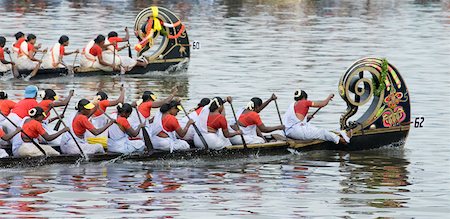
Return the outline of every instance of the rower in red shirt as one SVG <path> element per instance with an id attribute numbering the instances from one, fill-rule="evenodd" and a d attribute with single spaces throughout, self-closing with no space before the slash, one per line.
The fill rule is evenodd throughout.
<path id="1" fill-rule="evenodd" d="M 95 110 L 96 106 L 92 103 L 85 99 L 81 99 L 78 103 L 76 108 L 78 112 L 70 119 L 68 126 L 70 126 L 76 138 L 77 143 L 79 144 L 83 151 L 83 152 L 87 154 L 104 153 L 103 145 L 99 144 L 90 144 L 87 142 L 86 135 L 87 131 L 95 136 L 99 135 L 107 130 L 111 125 L 115 123 L 115 120 L 111 120 L 104 126 L 99 128 L 95 128 L 93 124 L 88 119 L 92 114 L 92 110 Z M 68 132 L 63 137 L 61 141 L 61 149 L 62 153 L 67 154 L 79 154 L 81 153 L 77 146 L 76 142 L 72 138 Z"/>
<path id="2" fill-rule="evenodd" d="M 164 104 L 168 103 L 173 100 L 178 91 L 178 89 L 176 86 L 172 88 L 171 93 L 167 98 L 163 100 L 157 101 L 157 96 L 151 91 L 144 91 L 144 92 L 141 99 L 132 104 L 132 105 L 136 105 L 138 106 L 138 110 L 142 116 L 146 119 L 149 119 L 151 114 L 151 109 L 154 108 L 158 108 L 162 106 Z"/>
<path id="3" fill-rule="evenodd" d="M 13 108 L 14 108 L 16 104 L 15 102 L 8 99 L 8 95 L 7 95 L 6 91 L 0 91 L 0 110 L 4 116 L 8 116 Z M 4 120 L 3 115 L 0 119 L 0 121 L 2 121 Z"/>
<path id="4" fill-rule="evenodd" d="M 69 46 L 69 37 L 65 35 L 62 35 L 59 39 L 57 43 L 55 43 L 49 53 L 44 56 L 42 66 L 45 69 L 64 68 L 68 68 L 67 64 L 64 63 L 63 58 L 65 56 L 77 53 L 79 53 L 78 49 L 72 52 L 66 52 L 65 47 Z"/>
<path id="5" fill-rule="evenodd" d="M 157 114 L 154 119 L 154 124 L 150 134 L 151 139 L 154 149 L 168 151 L 186 150 L 190 148 L 189 144 L 185 141 L 177 138 L 177 134 L 181 138 L 183 138 L 187 132 L 189 128 L 194 122 L 193 119 L 189 121 L 184 128 L 181 127 L 176 117 L 175 117 L 180 110 L 180 102 L 173 100 L 172 101 L 161 106 L 160 110 Z"/>
<path id="6" fill-rule="evenodd" d="M 201 133 L 208 145 L 209 149 L 220 150 L 227 146 L 231 145 L 229 138 L 240 134 L 240 131 L 234 132 L 230 132 L 227 121 L 226 121 L 224 105 L 225 101 L 219 97 L 215 97 L 211 102 L 211 104 L 203 109 L 200 114 L 197 120 L 198 126 Z M 198 134 L 195 134 L 194 139 L 194 143 L 196 147 L 200 148 L 204 148 L 204 145 Z M 231 102 L 232 98 L 227 96 L 227 102 Z"/>
<path id="7" fill-rule="evenodd" d="M 36 101 L 38 89 L 35 85 L 30 85 L 25 88 L 25 92 L 24 99 L 18 102 L 13 109 L 12 108 L 11 114 L 15 114 L 15 116 L 17 116 L 21 119 L 22 119 L 27 116 L 28 116 L 28 111 L 37 106 L 38 106 L 38 102 Z"/>
<path id="8" fill-rule="evenodd" d="M 194 109 L 193 108 L 189 114 L 189 119 L 187 116 L 183 117 L 183 118 L 180 123 L 183 125 L 187 124 L 190 118 L 195 121 L 196 121 L 202 110 L 202 109 L 210 103 L 210 99 L 208 98 L 203 98 Z M 186 140 L 193 140 L 195 135 L 195 129 L 191 126 L 188 131 L 188 132 L 183 139 Z"/>
<path id="9" fill-rule="evenodd" d="M 74 90 L 70 90 L 69 95 L 63 100 L 59 100 L 59 98 L 55 91 L 52 89 L 46 89 L 41 97 L 43 99 L 39 104 L 38 106 L 42 108 L 46 114 L 46 116 L 44 120 L 48 124 L 52 122 L 57 119 L 59 118 L 57 117 L 53 118 L 49 120 L 47 119 L 50 117 L 51 113 L 51 108 L 54 107 L 58 107 L 65 106 L 68 104 L 74 93 Z"/>
<path id="10" fill-rule="evenodd" d="M 6 43 L 6 38 L 2 36 L 0 36 L 0 73 L 5 73 L 14 69 L 13 73 L 17 72 L 15 71 L 16 67 L 15 64 L 12 60 L 8 61 L 5 58 L 5 52 L 9 54 L 10 54 L 10 52 L 7 47 L 5 50 L 4 47 Z M 16 77 L 17 77 L 17 75 L 13 75 Z"/>
<path id="11" fill-rule="evenodd" d="M 238 113 L 238 117 L 239 129 L 242 130 L 245 142 L 248 144 L 258 144 L 266 142 L 261 133 L 268 133 L 272 132 L 276 130 L 283 130 L 284 126 L 282 125 L 269 127 L 264 124 L 261 119 L 259 114 L 272 100 L 276 100 L 277 98 L 274 93 L 270 98 L 263 103 L 261 98 L 256 97 L 252 98 L 245 108 L 241 109 Z M 230 139 L 234 145 L 238 145 L 243 144 L 241 136 L 236 136 Z"/>
<path id="12" fill-rule="evenodd" d="M 120 63 L 121 69 L 124 73 L 131 70 L 135 66 L 146 67 L 148 62 L 145 58 L 136 60 L 132 59 L 132 57 L 126 56 L 119 56 L 118 52 L 130 46 L 128 43 L 120 48 L 117 43 L 124 42 L 128 42 L 129 40 L 129 32 L 127 26 L 125 29 L 126 34 L 124 38 L 118 37 L 118 33 L 114 31 L 112 31 L 108 34 L 108 38 L 105 42 L 105 45 L 107 45 L 107 51 L 108 49 L 111 53 L 116 55 L 116 61 Z"/>
<path id="13" fill-rule="evenodd" d="M 6 142 L 7 142 L 13 138 L 16 135 L 20 132 L 21 132 L 22 129 L 19 126 L 14 132 L 7 134 L 5 133 L 1 127 L 0 128 L 0 139 Z M 0 158 L 8 157 L 9 155 L 5 150 L 0 148 Z"/>
<path id="14" fill-rule="evenodd" d="M 41 46 L 41 44 L 36 45 L 35 47 L 36 41 L 36 37 L 34 34 L 30 34 L 27 36 L 27 40 L 21 43 L 17 61 L 16 60 L 18 70 L 33 70 L 30 75 L 31 77 L 35 76 L 39 68 L 42 61 L 36 58 L 35 57 L 35 53 L 40 52 L 46 53 L 48 49 L 40 50 Z"/>
<path id="15" fill-rule="evenodd" d="M 105 37 L 102 35 L 98 35 L 93 41 L 89 42 L 87 46 L 83 49 L 82 56 L 80 61 L 81 67 L 86 68 L 96 68 L 108 72 L 116 71 L 120 71 L 119 63 L 120 64 L 119 60 L 115 60 L 110 56 L 104 56 L 104 48 L 106 49 L 105 41 Z"/>
<path id="16" fill-rule="evenodd" d="M 24 157 L 31 156 L 41 156 L 45 155 L 31 142 L 39 143 L 39 137 L 41 137 L 47 141 L 51 141 L 69 130 L 68 128 L 65 128 L 56 133 L 52 134 L 48 134 L 46 130 L 43 128 L 42 123 L 46 115 L 43 109 L 39 107 L 35 107 L 28 111 L 30 118 L 26 119 L 22 127 L 23 131 L 21 135 L 22 139 L 24 143 L 15 150 L 15 156 L 20 156 Z M 41 147 L 46 153 L 49 156 L 56 156 L 61 154 L 51 147 L 52 146 L 42 144 Z"/>
<path id="17" fill-rule="evenodd" d="M 18 56 L 20 49 L 21 44 L 26 40 L 26 37 L 24 33 L 19 31 L 14 35 L 16 40 L 16 41 L 13 45 L 12 50 L 14 51 L 12 51 L 14 55 L 13 57 L 15 60 L 19 57 Z"/>

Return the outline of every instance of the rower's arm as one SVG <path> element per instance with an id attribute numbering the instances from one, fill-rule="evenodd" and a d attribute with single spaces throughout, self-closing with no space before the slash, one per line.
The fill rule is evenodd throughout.
<path id="1" fill-rule="evenodd" d="M 258 129 L 262 132 L 267 133 L 272 132 L 276 130 L 282 130 L 284 129 L 284 125 L 272 126 L 266 126 L 263 124 L 262 124 L 258 126 Z"/>
<path id="2" fill-rule="evenodd" d="M 113 65 L 105 62 L 102 57 L 103 56 L 99 55 L 98 58 L 100 64 L 106 66 L 112 67 L 114 69 L 116 66 Z"/>
<path id="3" fill-rule="evenodd" d="M 255 109 L 255 112 L 260 113 L 272 100 L 276 100 L 278 98 L 274 95 L 276 94 L 272 94 L 272 96 L 263 103 L 259 108 Z"/>
<path id="4" fill-rule="evenodd" d="M 16 134 L 20 133 L 22 129 L 19 127 L 13 132 L 5 135 L 0 139 L 3 139 L 4 141 L 8 141 L 12 139 Z"/>
<path id="5" fill-rule="evenodd" d="M 238 131 L 231 133 L 230 134 L 229 129 L 224 130 L 223 128 L 222 131 L 223 135 L 227 138 L 230 138 L 240 134 L 240 131 Z"/>
<path id="6" fill-rule="evenodd" d="M 127 26 L 125 29 L 126 34 L 124 39 L 123 37 L 123 41 L 128 41 L 130 39 L 130 35 Z"/>
<path id="7" fill-rule="evenodd" d="M 101 134 L 102 133 L 113 124 L 117 121 L 114 120 L 111 120 L 111 121 L 104 126 L 104 127 L 97 129 L 97 128 L 90 130 L 89 130 L 92 134 L 96 136 Z"/>
<path id="8" fill-rule="evenodd" d="M 139 135 L 140 131 L 144 126 L 144 124 L 140 124 L 136 129 L 131 128 L 131 127 L 127 129 L 126 128 L 126 133 L 131 137 L 135 137 Z"/>
<path id="9" fill-rule="evenodd" d="M 328 105 L 328 104 L 332 99 L 334 96 L 334 94 L 330 94 L 325 100 L 321 101 L 313 101 L 312 106 L 310 107 L 320 108 L 325 106 Z"/>
<path id="10" fill-rule="evenodd" d="M 65 128 L 61 130 L 56 133 L 49 135 L 47 132 L 42 135 L 43 138 L 47 141 L 51 141 L 55 139 L 64 133 L 70 130 L 68 129 L 70 128 L 66 127 Z"/>
<path id="11" fill-rule="evenodd" d="M 176 132 L 180 138 L 184 138 L 189 129 L 189 128 L 194 122 L 193 120 L 189 120 L 185 127 L 183 129 L 179 128 L 176 131 Z"/>
<path id="12" fill-rule="evenodd" d="M 59 117 L 56 117 L 52 118 L 48 120 L 48 124 L 53 123 L 51 122 L 55 122 L 54 121 L 59 119 Z M 61 119 L 62 119 L 62 118 L 61 117 Z"/>
<path id="13" fill-rule="evenodd" d="M 119 104 L 120 103 L 124 103 L 125 93 L 125 89 L 124 91 L 123 87 L 121 87 L 120 94 L 119 98 L 115 100 L 109 102 L 109 106 L 115 106 Z"/>
<path id="14" fill-rule="evenodd" d="M 173 86 L 171 91 L 171 95 L 165 99 L 160 101 L 154 101 L 152 105 L 152 108 L 158 108 L 167 103 L 168 103 L 173 100 L 173 99 L 177 94 L 178 90 L 177 86 Z"/>
<path id="15" fill-rule="evenodd" d="M 5 60 L 5 59 L 1 59 L 3 60 L 0 60 L 2 64 L 6 64 L 4 65 L 8 64 L 11 64 L 11 62 Z"/>
<path id="16" fill-rule="evenodd" d="M 57 107 L 64 106 L 68 104 L 69 104 L 70 101 L 73 96 L 74 92 L 74 90 L 71 90 L 69 93 L 69 94 L 64 100 L 60 101 L 54 101 L 52 105 L 53 107 Z"/>

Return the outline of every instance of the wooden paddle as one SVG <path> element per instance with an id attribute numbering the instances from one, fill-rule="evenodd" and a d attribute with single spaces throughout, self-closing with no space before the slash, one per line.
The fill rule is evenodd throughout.
<path id="1" fill-rule="evenodd" d="M 55 131 L 59 131 L 60 126 L 62 122 L 61 120 L 58 120 L 53 130 Z M 67 109 L 70 102 L 70 99 L 69 101 L 65 106 L 61 115 L 64 115 Z"/>
<path id="2" fill-rule="evenodd" d="M 277 102 L 276 98 L 274 101 L 275 103 L 276 108 L 278 115 L 281 125 L 283 125 L 283 123 L 279 108 Z M 287 139 L 287 135 L 285 129 L 283 129 L 284 134 Z"/>
<path id="3" fill-rule="evenodd" d="M 12 71 L 14 78 L 18 78 L 20 75 L 18 70 L 16 66 L 15 65 L 11 65 L 12 67 Z M 10 62 L 12 62 L 12 58 L 8 49 L 8 55 L 10 59 Z"/>
<path id="4" fill-rule="evenodd" d="M 127 41 L 128 45 L 128 55 L 131 59 L 132 57 L 132 52 L 130 42 L 129 40 Z"/>
<path id="5" fill-rule="evenodd" d="M 195 130 L 197 134 L 200 138 L 205 148 L 205 150 L 209 150 L 209 147 L 205 139 L 204 138 L 204 137 L 200 131 L 195 123 L 191 124 L 193 125 L 194 129 Z M 189 115 L 181 103 L 180 104 L 180 105 L 183 110 L 183 111 L 188 119 L 191 120 L 191 117 L 190 119 Z"/>
<path id="6" fill-rule="evenodd" d="M 235 112 L 232 102 L 233 101 L 228 102 L 230 103 L 230 106 L 232 110 L 233 114 L 236 124 L 238 131 L 240 131 L 240 128 L 238 120 L 236 115 Z M 240 133 L 241 139 L 243 143 L 244 148 L 247 149 L 247 147 L 248 149 L 247 144 L 242 133 L 241 134 Z"/>
<path id="7" fill-rule="evenodd" d="M 72 132 L 70 130 L 68 131 L 72 138 L 76 144 L 78 148 L 81 153 L 81 155 L 84 159 L 88 160 L 88 157 L 87 156 L 82 149 Z M 59 120 L 64 126 L 64 127 L 68 128 L 68 127 L 63 120 L 54 107 L 51 107 L 52 109 L 55 113 Z"/>
<path id="8" fill-rule="evenodd" d="M 147 148 L 147 151 L 150 152 L 153 148 L 153 146 L 151 140 L 149 136 L 149 134 L 145 127 L 142 127 L 143 136 L 145 144 Z M 142 125 L 142 120 L 139 112 L 136 106 L 136 110 L 138 117 L 139 121 Z"/>
<path id="9" fill-rule="evenodd" d="M 308 123 L 314 116 L 316 114 L 323 108 L 321 107 L 317 109 L 307 120 Z"/>
<path id="10" fill-rule="evenodd" d="M 22 130 L 21 129 L 21 133 L 23 133 L 26 137 L 30 139 L 33 144 L 43 153 L 45 157 L 48 157 L 47 153 L 45 151 L 39 144 L 35 142 L 33 138 L 32 138 L 26 133 Z M 6 116 L 0 111 L 0 115 L 7 119 L 15 128 L 17 128 L 19 127 Z"/>

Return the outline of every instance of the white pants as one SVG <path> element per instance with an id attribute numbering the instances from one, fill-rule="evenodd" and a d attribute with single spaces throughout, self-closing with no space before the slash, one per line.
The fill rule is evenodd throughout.
<path id="1" fill-rule="evenodd" d="M 18 156 L 23 157 L 38 156 L 42 156 L 44 155 L 33 143 L 25 142 L 18 148 Z M 48 156 L 56 156 L 60 155 L 60 153 L 48 145 L 40 145 L 43 150 L 45 151 Z"/>
<path id="2" fill-rule="evenodd" d="M 4 64 L 0 62 L 0 72 L 4 73 L 10 71 L 12 69 L 12 65 L 10 64 Z"/>
<path id="3" fill-rule="evenodd" d="M 127 136 L 118 140 L 108 139 L 108 150 L 109 152 L 113 152 L 125 154 L 128 154 L 136 152 L 143 152 L 145 148 L 145 144 L 143 140 L 129 140 Z"/>
<path id="4" fill-rule="evenodd" d="M 24 55 L 20 57 L 19 57 L 16 64 L 17 64 L 17 68 L 20 70 L 33 70 L 38 64 L 39 63 L 31 60 L 26 56 Z"/>
<path id="5" fill-rule="evenodd" d="M 8 157 L 9 155 L 4 149 L 0 149 L 0 158 Z"/>
<path id="6" fill-rule="evenodd" d="M 291 128 L 287 130 L 286 131 L 288 137 L 299 140 L 315 140 L 317 139 L 321 140 L 334 142 L 336 144 L 340 143 L 339 142 L 339 136 L 331 132 L 324 129 L 318 128 L 308 123 L 298 123 Z"/>
<path id="7" fill-rule="evenodd" d="M 61 152 L 64 154 L 81 154 L 81 153 L 77 145 L 71 136 L 67 133 L 64 133 L 61 142 Z M 83 139 L 82 139 L 75 137 L 77 141 L 77 142 L 82 149 L 85 154 L 88 154 L 105 153 L 105 152 L 102 145 L 100 144 L 89 144 Z"/>
<path id="8" fill-rule="evenodd" d="M 188 143 L 186 141 L 178 139 L 173 140 L 170 138 L 162 138 L 158 136 L 152 136 L 151 139 L 153 146 L 154 149 L 160 150 L 174 152 L 172 151 L 186 150 L 190 149 L 190 147 Z"/>
<path id="9" fill-rule="evenodd" d="M 260 144 L 265 143 L 265 140 L 262 138 L 258 136 L 252 135 L 244 135 L 244 139 L 247 144 Z M 237 135 L 230 138 L 231 143 L 234 145 L 241 145 L 243 144 L 242 139 L 240 135 Z"/>
<path id="10" fill-rule="evenodd" d="M 222 131 L 218 129 L 217 133 L 201 133 L 204 138 L 207 144 L 209 149 L 218 150 L 220 150 L 227 146 L 231 146 L 232 145 L 229 139 L 223 136 Z M 204 144 L 200 138 L 197 134 L 195 134 L 194 139 L 194 143 L 197 148 L 204 148 Z"/>

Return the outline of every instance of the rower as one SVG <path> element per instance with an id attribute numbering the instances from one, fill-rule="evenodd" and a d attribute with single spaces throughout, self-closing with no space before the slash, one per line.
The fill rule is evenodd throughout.
<path id="1" fill-rule="evenodd" d="M 201 133 L 208 145 L 209 149 L 219 150 L 232 145 L 229 138 L 240 134 L 240 131 L 234 132 L 230 132 L 230 131 L 225 115 L 224 105 L 225 101 L 220 97 L 216 97 L 211 101 L 210 105 L 204 107 L 201 112 L 196 121 L 199 129 Z M 204 145 L 199 135 L 195 133 L 194 139 L 194 143 L 197 148 L 204 148 Z M 227 103 L 232 101 L 231 97 L 227 97 Z"/>
<path id="2" fill-rule="evenodd" d="M 129 123 L 128 119 L 131 114 L 133 110 L 132 104 L 125 103 L 123 104 L 119 103 L 117 107 L 117 123 L 111 126 L 109 129 L 108 152 L 114 152 L 119 153 L 128 154 L 136 152 L 143 152 L 145 148 L 145 144 L 142 139 L 134 140 L 130 140 L 129 137 L 133 138 L 139 135 L 140 130 L 145 127 L 144 123 L 139 124 L 137 128 L 133 129 Z"/>
<path id="3" fill-rule="evenodd" d="M 16 40 L 12 47 L 13 56 L 12 57 L 13 61 L 17 61 L 20 50 L 20 47 L 23 41 L 24 42 L 26 39 L 26 37 L 24 33 L 19 31 L 14 35 Z"/>
<path id="4" fill-rule="evenodd" d="M 7 134 L 5 133 L 1 127 L 0 128 L 0 144 L 3 145 L 7 145 L 4 143 L 6 143 L 19 133 L 22 130 L 19 126 L 14 132 Z M 8 157 L 9 155 L 4 149 L 0 149 L 0 158 Z"/>
<path id="5" fill-rule="evenodd" d="M 44 111 L 46 115 L 43 122 L 43 126 L 46 131 L 51 134 L 56 133 L 50 126 L 48 125 L 54 121 L 59 119 L 58 117 L 50 118 L 51 111 L 52 107 L 56 107 L 65 106 L 69 103 L 70 100 L 73 95 L 73 90 L 69 91 L 69 96 L 67 97 L 63 100 L 59 100 L 59 98 L 55 91 L 52 89 L 46 89 L 41 95 L 42 100 L 39 104 L 38 106 L 42 108 Z M 59 145 L 61 140 L 59 137 L 50 143 Z"/>
<path id="6" fill-rule="evenodd" d="M 96 110 L 93 115 L 90 119 L 95 128 L 100 128 L 105 126 L 108 122 L 108 118 L 104 114 L 108 107 L 116 106 L 120 103 L 124 104 L 125 92 L 122 86 L 120 89 L 120 95 L 117 99 L 113 100 L 108 100 L 108 96 L 105 92 L 101 91 L 98 92 L 96 97 L 93 103 L 98 106 L 99 109 Z M 94 135 L 87 133 L 86 137 L 89 143 L 99 143 L 106 147 L 108 138 L 108 131 L 98 135 Z"/>
<path id="7" fill-rule="evenodd" d="M 111 120 L 104 126 L 100 128 L 95 128 L 93 124 L 87 118 L 92 115 L 92 111 L 96 106 L 92 103 L 86 99 L 81 99 L 78 103 L 76 109 L 77 113 L 70 117 L 68 125 L 71 129 L 78 144 L 86 154 L 105 153 L 102 144 L 89 144 L 85 137 L 86 131 L 88 131 L 95 136 L 96 136 L 104 132 L 113 124 L 114 124 L 115 120 Z M 80 154 L 80 151 L 76 143 L 69 133 L 63 135 L 61 142 L 61 150 L 63 154 Z"/>
<path id="8" fill-rule="evenodd" d="M 272 101 L 278 99 L 273 93 L 270 98 L 263 103 L 261 99 L 257 97 L 252 98 L 245 108 L 241 109 L 237 114 L 239 126 L 239 129 L 242 130 L 245 142 L 248 144 L 258 144 L 266 142 L 264 138 L 261 133 L 268 133 L 272 132 L 276 130 L 284 130 L 284 125 L 275 126 L 271 127 L 265 126 L 260 117 L 259 113 Z M 241 136 L 235 136 L 229 140 L 231 140 L 232 144 L 237 145 L 243 144 Z"/>
<path id="9" fill-rule="evenodd" d="M 193 108 L 189 114 L 189 117 L 188 116 L 183 117 L 183 118 L 180 122 L 180 123 L 182 126 L 186 124 L 190 120 L 188 119 L 190 118 L 195 121 L 196 121 L 202 109 L 209 104 L 211 100 L 208 98 L 203 98 L 197 105 L 194 109 Z M 188 131 L 188 132 L 183 139 L 186 140 L 193 140 L 195 135 L 195 129 L 192 127 L 190 127 Z"/>
<path id="10" fill-rule="evenodd" d="M 45 155 L 32 143 L 32 141 L 38 144 L 40 136 L 47 141 L 51 141 L 69 130 L 68 128 L 65 128 L 56 133 L 52 134 L 48 134 L 46 130 L 43 128 L 42 123 L 46 115 L 43 109 L 39 107 L 35 107 L 28 111 L 30 117 L 25 120 L 22 128 L 24 133 L 23 132 L 21 136 L 24 143 L 14 150 L 13 153 L 16 156 L 26 157 L 31 156 L 41 156 Z M 45 151 L 48 156 L 56 156 L 61 154 L 49 145 L 40 145 L 43 150 Z M 28 135 L 32 139 L 27 138 Z"/>
<path id="11" fill-rule="evenodd" d="M 27 40 L 22 42 L 20 46 L 17 62 L 17 66 L 19 70 L 32 70 L 37 71 L 40 67 L 40 63 L 42 63 L 42 61 L 35 58 L 35 54 L 38 52 L 47 52 L 47 50 L 40 50 L 41 46 L 41 44 L 36 45 L 35 47 L 36 41 L 36 37 L 34 34 L 30 34 L 27 36 Z"/>
<path id="12" fill-rule="evenodd" d="M 4 47 L 6 43 L 6 38 L 2 36 L 0 36 L 0 73 L 2 73 L 2 74 L 7 72 L 10 71 L 16 67 L 14 62 L 12 60 L 8 61 L 6 61 L 5 56 L 5 52 L 8 54 L 10 54 L 10 52 L 7 47 L 5 50 Z"/>
<path id="13" fill-rule="evenodd" d="M 103 49 L 105 46 L 105 37 L 102 35 L 98 35 L 94 40 L 89 42 L 87 46 L 83 49 L 82 56 L 80 61 L 81 67 L 88 68 L 96 68 L 108 72 L 117 71 L 121 70 L 120 69 L 119 65 L 120 63 L 118 59 L 114 60 L 113 55 L 111 54 L 103 53 Z"/>
<path id="14" fill-rule="evenodd" d="M 120 56 L 118 55 L 118 51 L 120 51 L 130 46 L 129 44 L 119 48 L 118 43 L 121 42 L 125 42 L 129 40 L 129 34 L 127 26 L 125 29 L 126 33 L 126 34 L 125 38 L 119 38 L 117 32 L 113 31 L 108 34 L 108 38 L 105 42 L 105 45 L 108 45 L 106 50 L 108 53 L 115 54 L 116 56 L 116 62 L 120 64 L 122 73 L 123 72 L 127 72 L 133 69 L 134 66 L 146 67 L 147 63 L 145 58 L 143 59 L 144 61 L 139 60 L 135 60 L 130 57 L 126 56 Z"/>
<path id="15" fill-rule="evenodd" d="M 8 94 L 5 92 L 7 91 L 0 91 L 0 111 L 4 114 L 2 115 L 8 116 L 13 108 L 15 107 L 16 103 L 13 101 L 8 99 Z M 2 116 L 0 116 L 0 124 L 6 119 Z"/>
<path id="16" fill-rule="evenodd" d="M 308 118 L 312 118 L 311 116 L 307 116 L 310 107 L 319 108 L 327 106 L 334 96 L 333 94 L 330 94 L 326 100 L 320 101 L 312 101 L 308 100 L 308 96 L 306 92 L 302 90 L 297 90 L 294 94 L 294 98 L 295 102 L 291 104 L 284 115 L 283 122 L 286 126 L 286 130 L 285 131 L 288 137 L 299 140 L 314 140 L 318 139 L 321 140 L 334 142 L 336 144 L 343 143 L 341 144 L 346 144 L 350 142 L 350 139 L 347 134 L 343 131 L 340 132 L 342 136 L 339 136 L 332 132 L 328 131 L 324 129 L 318 128 L 308 122 Z"/>
<path id="17" fill-rule="evenodd" d="M 72 52 L 65 52 L 65 46 L 66 48 L 69 44 L 69 37 L 65 35 L 62 35 L 59 39 L 58 43 L 55 43 L 55 44 L 52 48 L 49 53 L 45 55 L 43 59 L 42 66 L 45 69 L 65 68 L 69 67 L 64 63 L 63 58 L 63 57 L 69 55 L 77 53 L 79 53 L 78 49 Z"/>
<path id="18" fill-rule="evenodd" d="M 187 132 L 189 128 L 194 122 L 193 120 L 189 120 L 189 121 L 184 128 L 181 128 L 177 119 L 176 116 L 180 110 L 181 107 L 179 102 L 173 99 L 172 101 L 161 106 L 160 110 L 154 118 L 154 120 L 150 136 L 153 144 L 154 149 L 173 152 L 173 151 L 186 150 L 190 148 L 189 144 L 185 141 L 177 138 L 176 134 L 181 138 L 183 138 Z"/>

